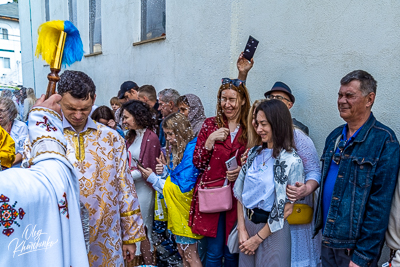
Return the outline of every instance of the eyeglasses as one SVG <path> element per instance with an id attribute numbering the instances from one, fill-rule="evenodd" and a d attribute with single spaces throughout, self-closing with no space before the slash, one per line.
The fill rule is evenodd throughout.
<path id="1" fill-rule="evenodd" d="M 293 102 L 291 100 L 279 95 L 267 95 L 266 98 L 268 100 L 276 99 L 281 101 L 285 100 L 289 102 Z"/>
<path id="2" fill-rule="evenodd" d="M 224 84 L 228 84 L 232 83 L 235 87 L 239 87 L 243 82 L 242 80 L 238 79 L 233 79 L 233 80 L 229 78 L 222 78 L 221 81 L 224 86 Z"/>
<path id="3" fill-rule="evenodd" d="M 344 149 L 346 144 L 346 140 L 341 140 L 338 144 L 339 151 L 335 152 L 334 157 L 333 155 L 333 160 L 338 166 L 339 164 L 340 163 L 343 152 Z"/>

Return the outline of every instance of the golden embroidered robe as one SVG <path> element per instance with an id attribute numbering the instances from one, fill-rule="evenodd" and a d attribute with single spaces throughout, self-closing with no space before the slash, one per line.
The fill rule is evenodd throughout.
<path id="1" fill-rule="evenodd" d="M 77 133 L 64 117 L 63 121 L 64 135 L 67 141 L 67 157 L 74 167 L 80 184 L 80 199 L 89 212 L 90 240 L 90 248 L 88 256 L 90 266 L 124 266 L 122 251 L 122 245 L 135 243 L 146 239 L 143 222 L 135 187 L 127 163 L 127 152 L 124 140 L 118 133 L 108 127 L 89 119 L 82 132 Z"/>
<path id="2" fill-rule="evenodd" d="M 64 119 L 64 134 L 68 143 L 67 157 L 75 167 L 79 179 L 81 200 L 89 211 L 90 224 L 90 245 L 89 260 L 90 266 L 123 266 L 122 244 L 131 244 L 145 239 L 145 233 L 134 184 L 127 163 L 127 154 L 124 140 L 118 133 L 103 125 L 89 119 L 85 129 L 79 134 L 75 132 L 66 119 Z"/>

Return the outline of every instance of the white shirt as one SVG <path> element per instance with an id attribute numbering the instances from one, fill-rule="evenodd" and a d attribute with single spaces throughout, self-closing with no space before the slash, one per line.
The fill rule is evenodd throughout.
<path id="1" fill-rule="evenodd" d="M 238 124 L 236 128 L 233 132 L 230 133 L 231 141 L 232 144 L 239 130 L 240 126 L 240 124 Z"/>
<path id="2" fill-rule="evenodd" d="M 135 139 L 131 145 L 128 150 L 131 154 L 131 157 L 135 158 L 139 160 L 141 150 L 141 146 L 144 135 L 144 131 L 145 133 L 146 129 L 140 129 L 138 130 L 134 130 L 136 131 L 136 135 Z M 136 170 L 135 170 L 131 172 L 134 181 L 142 178 L 140 171 Z M 133 166 L 136 166 L 136 164 L 133 160 L 131 161 Z"/>
<path id="3" fill-rule="evenodd" d="M 24 149 L 23 145 L 28 135 L 28 128 L 26 124 L 25 123 L 18 120 L 14 120 L 13 123 L 10 133 L 10 135 L 14 141 L 15 143 L 15 154 L 20 153 L 22 156 Z"/>
<path id="4" fill-rule="evenodd" d="M 245 177 L 242 198 L 244 206 L 249 209 L 258 208 L 270 212 L 274 204 L 275 196 L 274 176 L 273 169 L 274 159 L 272 156 L 272 149 L 267 148 L 262 150 L 260 154 L 256 156 L 251 166 L 247 172 Z"/>

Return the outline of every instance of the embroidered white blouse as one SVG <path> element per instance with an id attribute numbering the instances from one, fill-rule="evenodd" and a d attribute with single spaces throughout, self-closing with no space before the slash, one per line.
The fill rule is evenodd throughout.
<path id="1" fill-rule="evenodd" d="M 242 196 L 244 206 L 249 209 L 258 208 L 270 212 L 274 203 L 275 197 L 275 189 L 273 177 L 274 176 L 273 169 L 274 158 L 272 156 L 272 149 L 265 148 L 255 158 L 252 164 L 246 173 L 246 177 L 244 181 L 244 186 Z"/>

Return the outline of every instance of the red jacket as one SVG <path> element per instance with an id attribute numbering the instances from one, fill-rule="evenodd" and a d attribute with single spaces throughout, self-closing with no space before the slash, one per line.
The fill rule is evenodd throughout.
<path id="1" fill-rule="evenodd" d="M 194 191 L 189 220 L 189 224 L 192 228 L 192 232 L 198 234 L 210 237 L 216 237 L 219 217 L 221 213 L 202 213 L 199 211 L 198 194 L 198 189 L 200 181 L 207 182 L 226 177 L 226 173 L 227 169 L 225 163 L 229 159 L 235 156 L 237 150 L 239 150 L 237 159 L 238 167 L 240 164 L 240 157 L 245 151 L 246 147 L 246 143 L 239 143 L 238 139 L 243 130 L 241 126 L 232 144 L 229 134 L 225 141 L 216 141 L 213 150 L 209 151 L 205 148 L 206 141 L 210 134 L 219 129 L 216 123 L 215 117 L 206 119 L 199 133 L 194 153 L 193 164 L 203 172 L 198 178 Z M 237 201 L 232 192 L 232 209 L 226 212 L 226 241 L 237 220 Z M 218 186 L 223 186 L 225 180 L 221 180 L 207 185 L 211 187 Z"/>

